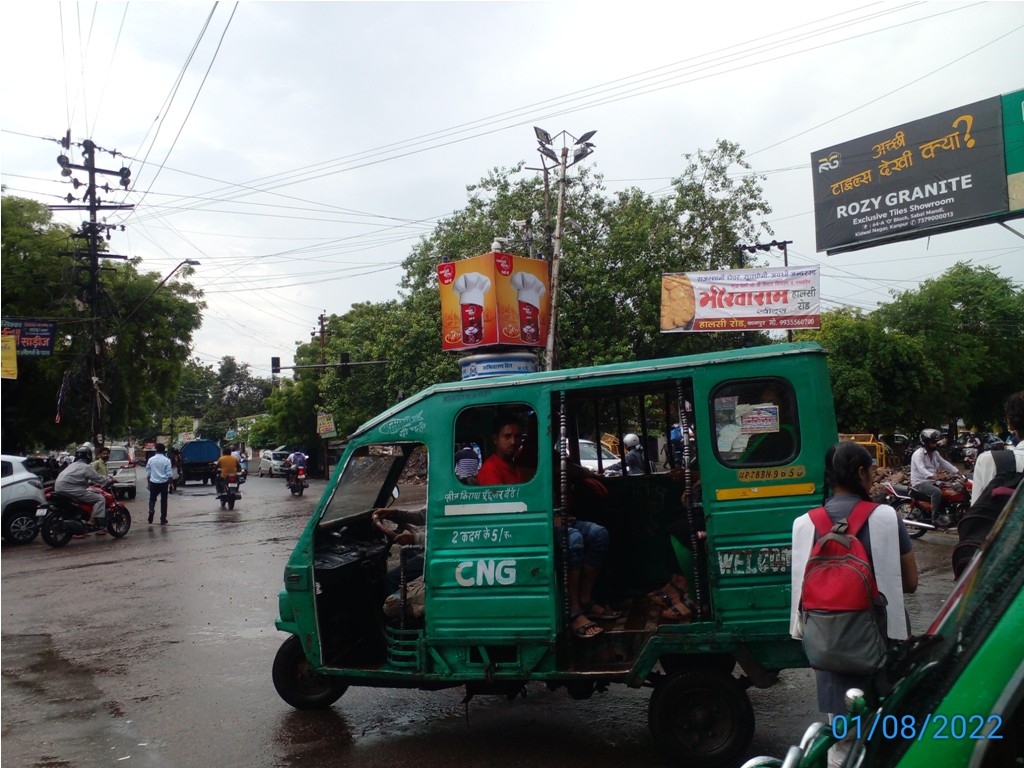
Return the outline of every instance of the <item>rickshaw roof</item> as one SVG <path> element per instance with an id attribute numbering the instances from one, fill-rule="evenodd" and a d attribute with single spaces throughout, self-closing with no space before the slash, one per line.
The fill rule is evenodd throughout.
<path id="1" fill-rule="evenodd" d="M 353 439 L 387 421 L 395 415 L 439 394 L 492 388 L 499 389 L 586 378 L 591 379 L 631 373 L 655 373 L 728 364 L 740 361 L 778 357 L 784 355 L 811 353 L 825 354 L 825 350 L 816 342 L 796 342 L 664 358 L 614 363 L 603 365 L 520 374 L 513 374 L 434 384 L 407 398 L 359 426 L 349 437 Z"/>

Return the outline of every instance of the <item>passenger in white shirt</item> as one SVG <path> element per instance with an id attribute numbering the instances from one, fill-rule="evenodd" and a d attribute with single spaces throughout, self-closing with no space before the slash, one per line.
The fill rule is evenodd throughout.
<path id="1" fill-rule="evenodd" d="M 1024 424 L 1024 390 L 1010 395 L 1005 405 L 1005 414 L 1011 429 L 1018 439 L 1016 445 L 1012 450 L 1015 459 L 1017 471 L 1024 471 Z M 972 505 L 978 501 L 985 488 L 997 473 L 995 459 L 991 450 L 981 454 L 978 459 L 974 470 L 972 494 Z"/>

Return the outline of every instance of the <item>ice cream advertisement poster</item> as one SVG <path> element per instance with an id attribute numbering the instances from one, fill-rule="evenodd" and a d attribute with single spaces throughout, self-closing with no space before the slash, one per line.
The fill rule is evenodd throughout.
<path id="1" fill-rule="evenodd" d="M 817 266 L 797 268 L 791 267 L 663 274 L 662 282 L 661 332 L 693 332 L 763 330 L 789 330 L 803 328 L 820 328 L 820 280 Z"/>
<path id="2" fill-rule="evenodd" d="M 496 344 L 533 347 L 544 346 L 549 320 L 550 295 L 547 262 L 495 252 L 439 265 L 438 270 L 442 318 L 442 349 L 447 350 L 461 350 Z"/>

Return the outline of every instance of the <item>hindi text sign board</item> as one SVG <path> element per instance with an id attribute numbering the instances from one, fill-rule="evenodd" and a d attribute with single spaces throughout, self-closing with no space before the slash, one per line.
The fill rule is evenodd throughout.
<path id="1" fill-rule="evenodd" d="M 13 319 L 3 318 L 2 323 L 2 334 L 11 335 L 16 339 L 17 357 L 50 357 L 53 353 L 54 341 L 56 332 L 55 323 L 45 321 Z"/>
<path id="2" fill-rule="evenodd" d="M 336 428 L 331 414 L 321 412 L 317 412 L 317 430 L 319 435 L 322 439 L 326 439 L 337 436 Z"/>
<path id="3" fill-rule="evenodd" d="M 1007 180 L 1000 96 L 983 100 L 812 153 L 813 188 L 817 250 L 834 253 L 961 228 L 1008 211 Z"/>
<path id="4" fill-rule="evenodd" d="M 496 344 L 538 348 L 545 343 L 550 314 L 550 285 L 547 261 L 493 252 L 443 264 L 437 267 L 441 300 L 442 332 L 442 350 L 468 350 Z"/>
<path id="5" fill-rule="evenodd" d="M 820 328 L 820 302 L 819 273 L 816 267 L 790 267 L 663 274 L 662 280 L 661 332 L 691 332 L 769 330 L 790 330 L 804 328 Z"/>

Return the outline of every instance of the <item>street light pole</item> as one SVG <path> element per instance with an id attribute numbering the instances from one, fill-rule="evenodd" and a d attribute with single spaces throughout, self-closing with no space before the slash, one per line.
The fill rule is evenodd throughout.
<path id="1" fill-rule="evenodd" d="M 199 266 L 201 262 L 191 259 L 185 259 L 173 268 L 151 291 L 138 305 L 129 312 L 127 316 L 120 320 L 120 324 L 124 324 L 155 295 L 160 288 L 183 266 Z"/>
<path id="2" fill-rule="evenodd" d="M 595 145 L 589 141 L 597 131 L 588 131 L 578 139 L 564 130 L 554 137 L 542 129 L 535 126 L 534 131 L 539 144 L 538 149 L 543 158 L 555 161 L 559 169 L 559 189 L 556 216 L 556 224 L 553 238 L 550 271 L 551 304 L 547 338 L 545 348 L 545 369 L 549 371 L 557 367 L 555 345 L 557 309 L 559 295 L 558 282 L 559 264 L 562 253 L 562 241 L 564 230 L 564 217 L 567 182 L 566 176 L 567 168 L 582 160 L 591 154 Z M 560 154 L 556 154 L 551 147 L 555 137 L 563 136 L 563 144 Z M 545 207 L 547 213 L 547 175 L 550 168 L 542 161 L 545 183 Z M 571 162 L 569 158 L 569 147 L 564 137 L 571 138 L 575 147 Z"/>

